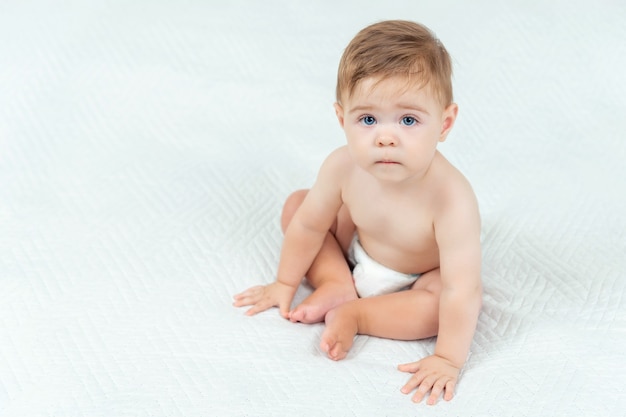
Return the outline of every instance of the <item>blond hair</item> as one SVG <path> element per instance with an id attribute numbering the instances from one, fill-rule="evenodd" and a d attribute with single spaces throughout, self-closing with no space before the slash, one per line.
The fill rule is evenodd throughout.
<path id="1" fill-rule="evenodd" d="M 359 82 L 365 78 L 376 77 L 382 79 L 394 76 L 405 76 L 409 85 L 417 84 L 421 87 L 428 86 L 444 106 L 451 104 L 453 99 L 452 88 L 452 69 L 450 56 L 441 42 L 428 28 L 418 23 L 401 20 L 390 20 L 373 24 L 363 29 L 356 35 L 345 49 L 339 65 L 336 91 L 337 101 L 341 104 L 341 99 L 347 92 L 347 98 L 351 97 Z"/>

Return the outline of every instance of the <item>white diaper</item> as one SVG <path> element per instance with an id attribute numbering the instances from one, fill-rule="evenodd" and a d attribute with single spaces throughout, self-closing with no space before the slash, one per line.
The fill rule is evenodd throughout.
<path id="1" fill-rule="evenodd" d="M 353 272 L 354 283 L 359 297 L 367 297 L 391 293 L 404 289 L 412 285 L 420 276 L 420 274 L 407 274 L 398 272 L 382 265 L 369 257 L 361 245 L 356 234 L 355 234 L 348 252 L 348 260 L 353 268 Z"/>

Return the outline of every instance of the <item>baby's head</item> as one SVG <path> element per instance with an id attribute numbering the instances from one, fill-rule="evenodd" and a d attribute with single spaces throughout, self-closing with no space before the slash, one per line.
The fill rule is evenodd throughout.
<path id="1" fill-rule="evenodd" d="M 380 80 L 396 76 L 406 78 L 407 86 L 428 87 L 444 108 L 452 103 L 452 70 L 450 56 L 442 44 L 429 29 L 422 25 L 413 22 L 398 20 L 391 20 L 370 25 L 359 32 L 345 49 L 339 65 L 336 93 L 338 103 L 350 98 L 361 81 L 371 77 Z"/>

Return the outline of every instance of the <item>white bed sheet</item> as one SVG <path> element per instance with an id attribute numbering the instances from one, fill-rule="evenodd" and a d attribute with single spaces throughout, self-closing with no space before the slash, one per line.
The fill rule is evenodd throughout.
<path id="1" fill-rule="evenodd" d="M 626 6 L 617 2 L 500 2 L 483 0 L 471 3 L 398 1 L 294 2 L 285 0 L 177 1 L 77 2 L 68 7 L 36 0 L 0 5 L 0 416 L 305 416 L 334 415 L 616 416 L 625 414 L 626 278 L 626 81 Z M 359 336 L 348 359 L 337 363 L 327 360 L 317 347 L 323 325 L 295 325 L 280 319 L 275 309 L 250 319 L 231 306 L 231 295 L 254 284 L 273 281 L 281 239 L 277 216 L 289 191 L 310 185 L 323 158 L 344 141 L 332 109 L 336 67 L 344 46 L 363 26 L 389 17 L 422 21 L 437 33 L 455 59 L 455 97 L 461 109 L 456 128 L 440 150 L 469 177 L 479 198 L 483 220 L 485 296 L 475 339 L 454 400 L 431 407 L 413 404 L 399 390 L 408 377 L 394 368 L 432 352 L 434 340 L 403 342 Z M 296 296 L 301 300 L 310 290 L 303 286 Z"/>

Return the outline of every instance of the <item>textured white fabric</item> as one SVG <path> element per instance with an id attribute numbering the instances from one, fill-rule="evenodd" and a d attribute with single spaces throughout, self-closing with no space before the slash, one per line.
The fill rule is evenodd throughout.
<path id="1" fill-rule="evenodd" d="M 328 1 L 248 0 L 116 1 L 58 2 L 27 0 L 0 3 L 0 416 L 409 416 L 621 416 L 626 408 L 626 299 L 626 80 L 626 7 L 623 2 L 540 1 Z M 478 196 L 483 220 L 484 307 L 454 401 L 431 407 L 414 404 L 399 391 L 408 377 L 395 367 L 433 352 L 435 339 L 406 342 L 359 336 L 346 361 L 331 362 L 317 349 L 323 325 L 291 324 L 272 310 L 252 318 L 232 306 L 232 295 L 252 285 L 274 281 L 281 240 L 279 213 L 288 192 L 311 185 L 324 156 L 345 142 L 333 110 L 336 68 L 343 49 L 361 27 L 388 17 L 421 21 L 434 30 L 453 56 L 455 99 L 460 109 L 456 126 L 439 150 L 469 178 Z M 298 303 L 312 291 L 304 285 L 295 296 Z"/>

